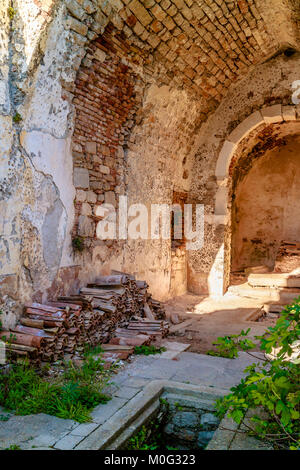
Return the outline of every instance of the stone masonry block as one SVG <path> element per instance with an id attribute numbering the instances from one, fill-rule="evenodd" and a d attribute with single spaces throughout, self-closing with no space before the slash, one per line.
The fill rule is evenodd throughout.
<path id="1" fill-rule="evenodd" d="M 81 210 L 81 214 L 84 215 L 90 215 L 92 214 L 92 210 L 90 204 L 89 204 L 85 202 L 82 205 Z"/>
<path id="2" fill-rule="evenodd" d="M 97 147 L 96 142 L 86 142 L 85 147 L 85 149 L 87 153 L 96 154 L 97 152 Z"/>
<path id="3" fill-rule="evenodd" d="M 262 115 L 264 119 L 264 121 L 268 124 L 281 122 L 283 121 L 282 112 L 282 108 L 281 104 L 279 104 L 268 107 L 262 109 Z"/>
<path id="4" fill-rule="evenodd" d="M 83 168 L 75 167 L 74 169 L 73 178 L 74 186 L 77 188 L 85 188 L 85 189 L 89 188 L 89 173 L 87 169 Z"/>
<path id="5" fill-rule="evenodd" d="M 66 23 L 67 27 L 72 30 L 85 37 L 88 31 L 88 27 L 84 24 L 79 21 L 75 18 L 71 17 L 69 17 Z"/>
<path id="6" fill-rule="evenodd" d="M 116 197 L 114 192 L 113 191 L 109 191 L 105 193 L 105 203 L 113 205 L 115 208 L 116 206 Z"/>
<path id="7" fill-rule="evenodd" d="M 100 62 L 104 62 L 106 58 L 106 53 L 102 50 L 98 48 L 97 48 L 94 53 L 94 58 Z"/>
<path id="8" fill-rule="evenodd" d="M 76 193 L 76 201 L 79 202 L 83 202 L 85 201 L 87 196 L 85 191 L 81 190 L 77 190 Z"/>
<path id="9" fill-rule="evenodd" d="M 93 221 L 87 216 L 81 215 L 78 219 L 78 233 L 80 236 L 89 237 L 93 237 L 94 235 L 95 229 L 95 225 Z"/>
<path id="10" fill-rule="evenodd" d="M 97 197 L 96 193 L 95 193 L 92 191 L 88 191 L 86 194 L 87 203 L 88 202 L 93 204 L 97 202 Z"/>
<path id="11" fill-rule="evenodd" d="M 148 12 L 141 3 L 137 0 L 133 0 L 129 3 L 128 7 L 134 14 L 137 18 L 142 24 L 144 26 L 146 26 L 150 24 L 152 20 L 152 18 Z"/>
<path id="12" fill-rule="evenodd" d="M 93 14 L 94 13 L 97 11 L 97 6 L 94 4 L 96 3 L 89 0 L 80 0 L 80 2 L 85 11 L 89 14 Z"/>
<path id="13" fill-rule="evenodd" d="M 224 143 L 218 158 L 215 173 L 217 180 L 223 180 L 227 175 L 231 159 L 233 155 L 236 148 L 236 144 L 228 141 L 227 139 Z"/>
<path id="14" fill-rule="evenodd" d="M 296 120 L 296 108 L 293 106 L 283 106 L 282 110 L 282 114 L 284 121 L 291 121 Z"/>
<path id="15" fill-rule="evenodd" d="M 108 167 L 104 165 L 100 165 L 100 172 L 104 174 L 108 174 L 106 175 L 110 174 L 110 170 L 109 167 Z"/>
<path id="16" fill-rule="evenodd" d="M 66 0 L 66 5 L 67 9 L 71 14 L 73 16 L 79 20 L 79 21 L 83 21 L 86 17 L 86 13 L 84 9 L 80 6 L 76 0 Z"/>
<path id="17" fill-rule="evenodd" d="M 247 135 L 253 130 L 261 124 L 264 123 L 264 119 L 259 111 L 256 111 L 249 116 L 240 123 L 231 133 L 228 138 L 229 141 L 233 143 L 237 144 Z"/>

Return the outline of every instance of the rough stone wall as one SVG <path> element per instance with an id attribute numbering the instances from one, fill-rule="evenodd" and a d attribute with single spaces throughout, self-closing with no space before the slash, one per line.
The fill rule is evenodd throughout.
<path id="1" fill-rule="evenodd" d="M 172 91 L 166 86 L 159 87 L 148 83 L 147 77 L 136 70 L 134 62 L 128 60 L 128 52 L 132 48 L 109 24 L 104 34 L 90 45 L 77 76 L 74 102 L 76 114 L 73 139 L 74 183 L 77 188 L 76 199 L 76 219 L 73 231 L 73 239 L 80 235 L 87 250 L 102 261 L 101 272 L 109 272 L 111 268 L 123 269 L 149 281 L 153 294 L 165 299 L 169 295 L 173 260 L 180 275 L 174 277 L 172 290 L 176 293 L 186 292 L 185 256 L 171 255 L 171 241 L 129 240 L 125 247 L 124 242 L 100 241 L 96 239 L 97 207 L 104 202 L 118 207 L 118 198 L 121 194 L 129 196 L 128 203 L 144 203 L 151 212 L 150 203 L 172 203 L 174 189 L 188 189 L 190 177 L 191 161 L 188 157 L 191 152 L 194 130 L 199 123 L 199 107 L 195 99 L 191 99 L 186 92 Z"/>
<path id="2" fill-rule="evenodd" d="M 239 173 L 239 181 L 236 185 L 235 196 L 233 203 L 232 216 L 232 270 L 237 271 L 249 266 L 266 265 L 273 269 L 277 252 L 281 241 L 286 240 L 296 241 L 300 239 L 299 212 L 299 203 L 300 197 L 298 184 L 300 167 L 299 136 L 285 136 L 283 130 L 279 128 L 276 132 L 265 134 L 265 140 L 269 140 L 269 150 L 261 149 L 262 145 L 257 144 L 252 151 L 252 165 L 248 172 L 244 172 L 245 160 L 244 163 L 240 159 L 235 171 Z M 292 132 L 297 130 L 294 125 Z"/>
<path id="3" fill-rule="evenodd" d="M 127 191 L 130 203 L 142 203 L 146 205 L 150 215 L 151 211 L 150 204 L 173 204 L 173 191 L 188 191 L 191 177 L 192 159 L 191 151 L 195 135 L 195 130 L 199 124 L 199 116 L 200 110 L 199 103 L 182 90 L 175 90 L 167 86 L 158 87 L 152 84 L 145 95 L 143 106 L 143 119 L 140 125 L 136 125 L 128 145 L 127 162 L 128 166 Z M 177 263 L 181 264 L 181 273 L 186 273 L 185 261 L 180 263 L 175 251 L 172 255 L 171 239 L 165 240 L 129 241 L 125 249 L 124 262 L 125 269 L 133 269 L 141 277 L 146 277 L 152 290 L 161 299 L 167 298 L 170 294 L 170 287 L 175 295 L 183 293 L 186 289 L 186 280 L 182 284 L 183 276 L 179 277 L 179 283 L 171 283 L 172 270 L 178 269 Z"/>
<path id="4" fill-rule="evenodd" d="M 7 31 L 9 42 L 7 53 L 7 78 L 4 97 L 1 101 L 3 112 L 1 119 L 6 123 L 1 128 L 1 149 L 3 153 L 1 173 L 1 235 L 3 250 L 1 273 L 1 308 L 4 314 L 4 324 L 8 325 L 14 323 L 22 308 L 22 303 L 35 297 L 40 300 L 46 297 L 45 291 L 51 284 L 61 263 L 63 246 L 67 234 L 66 222 L 73 209 L 72 186 L 72 167 L 68 167 L 68 141 L 52 136 L 50 131 L 43 126 L 43 119 L 37 120 L 31 119 L 36 110 L 44 118 L 45 104 L 41 98 L 31 106 L 31 100 L 34 94 L 42 91 L 47 75 L 41 80 L 34 81 L 43 56 L 43 66 L 48 66 L 45 52 L 47 41 L 46 29 L 54 26 L 52 33 L 59 33 L 55 21 L 51 24 L 52 18 L 51 2 L 40 4 L 28 1 L 22 2 L 15 1 L 3 6 L 3 12 L 7 17 Z M 53 49 L 49 48 L 48 55 L 54 54 Z M 66 190 L 69 182 L 72 191 Z M 50 128 L 53 118 L 48 121 Z M 10 143 L 3 145 L 5 140 Z M 52 109 L 52 116 L 56 112 Z"/>
<path id="5" fill-rule="evenodd" d="M 77 189 L 76 196 L 76 223 L 74 229 L 74 236 L 88 237 L 92 239 L 96 238 L 97 206 L 103 202 L 112 204 L 117 209 L 119 193 L 124 192 L 124 178 L 125 162 L 123 146 L 134 122 L 136 113 L 141 100 L 137 95 L 138 81 L 136 76 L 115 52 L 114 43 L 110 38 L 104 35 L 90 44 L 78 74 L 76 81 L 75 97 L 73 101 L 76 115 L 74 132 L 72 142 L 74 169 L 74 184 Z M 121 44 L 114 38 L 116 45 Z"/>
<path id="6" fill-rule="evenodd" d="M 188 267 L 189 285 L 194 292 L 212 292 L 213 288 L 219 281 L 223 284 L 224 274 L 229 280 L 229 272 L 223 273 L 224 266 L 230 269 L 231 261 L 230 247 L 231 243 L 231 232 L 230 219 L 225 225 L 214 220 L 217 186 L 215 171 L 218 157 L 225 139 L 235 127 L 253 112 L 265 106 L 276 104 L 292 105 L 292 83 L 297 80 L 300 61 L 299 54 L 295 53 L 291 58 L 282 54 L 253 69 L 245 78 L 235 85 L 231 89 L 216 112 L 212 115 L 202 127 L 196 144 L 195 163 L 193 169 L 193 177 L 190 190 L 190 197 L 204 204 L 206 217 L 205 226 L 205 247 L 197 252 L 189 253 Z M 246 140 L 240 147 L 236 154 L 246 153 L 249 144 Z M 255 137 L 260 129 L 254 131 Z"/>
<path id="7" fill-rule="evenodd" d="M 100 172 L 102 189 L 96 190 L 98 204 L 105 193 L 120 186 L 133 202 L 171 202 L 174 190 L 188 191 L 191 176 L 193 180 L 191 200 L 201 202 L 214 196 L 213 163 L 218 147 L 229 128 L 254 106 L 274 95 L 270 90 L 279 89 L 275 99 L 281 99 L 289 81 L 288 74 L 298 80 L 297 74 L 284 66 L 275 71 L 272 62 L 265 65 L 267 78 L 261 79 L 259 70 L 255 79 L 265 95 L 263 101 L 253 89 L 254 97 L 241 112 L 241 105 L 231 90 L 223 105 L 223 98 L 250 69 L 287 47 L 297 47 L 297 25 L 299 9 L 296 1 L 277 0 L 269 17 L 262 1 L 250 1 L 135 0 L 11 0 L 1 0 L 0 92 L 1 174 L 1 307 L 6 314 L 4 321 L 8 324 L 14 322 L 24 301 L 32 299 L 43 300 L 64 291 L 72 291 L 98 273 L 111 267 L 130 269 L 149 280 L 154 294 L 163 297 L 169 296 L 172 275 L 171 248 L 169 241 L 146 242 L 138 240 L 124 245 L 115 245 L 113 250 L 93 240 L 93 250 L 74 255 L 72 248 L 72 238 L 84 206 L 89 213 L 89 200 L 79 201 L 80 197 L 94 200 L 96 196 L 75 192 L 73 167 L 80 168 L 78 157 L 73 157 L 72 138 L 76 124 L 76 77 L 89 48 L 114 25 L 113 37 L 119 36 L 128 48 L 110 55 L 110 65 L 130 68 L 126 78 L 134 81 L 135 93 L 141 88 L 143 94 L 135 100 L 138 107 L 133 127 L 129 114 L 117 129 L 126 134 L 114 156 L 99 154 L 109 174 L 101 173 L 99 165 L 87 168 L 90 183 L 97 184 Z M 201 133 L 221 134 L 216 141 L 198 145 L 202 163 L 193 168 L 194 140 L 201 125 L 219 105 L 214 125 L 206 124 Z M 213 258 L 213 249 L 196 260 L 197 269 L 205 273 L 202 264 Z M 218 234 L 209 241 L 218 249 Z M 94 152 L 86 152 L 85 159 L 90 162 Z M 119 171 L 124 175 L 123 186 L 118 181 Z M 286 34 L 279 24 L 290 25 Z M 269 89 L 261 83 L 270 81 Z M 279 26 L 274 34 L 274 21 Z M 82 192 L 89 188 L 77 187 Z M 123 159 L 127 163 L 120 169 Z M 213 152 L 207 149 L 213 144 Z"/>

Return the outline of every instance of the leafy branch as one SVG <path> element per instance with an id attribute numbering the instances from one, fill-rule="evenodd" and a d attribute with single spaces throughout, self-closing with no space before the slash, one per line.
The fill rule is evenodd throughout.
<path id="1" fill-rule="evenodd" d="M 245 369 L 246 376 L 237 386 L 232 388 L 230 394 L 218 400 L 216 406 L 219 414 L 228 413 L 228 417 L 233 419 L 239 425 L 243 420 L 247 411 L 252 410 L 258 413 L 249 419 L 250 425 L 243 423 L 249 433 L 261 439 L 271 442 L 275 449 L 284 449 L 289 448 L 293 450 L 300 449 L 300 372 L 299 368 L 300 360 L 300 297 L 292 304 L 285 307 L 274 327 L 269 327 L 263 335 L 254 337 L 259 341 L 260 350 L 265 353 L 266 360 L 258 364 L 254 363 Z M 253 342 L 246 338 L 250 331 L 249 329 L 238 335 L 227 336 L 218 339 L 216 343 L 218 351 L 212 354 L 233 358 L 237 357 L 240 350 L 245 351 L 256 358 L 261 359 L 249 352 L 256 346 Z"/>

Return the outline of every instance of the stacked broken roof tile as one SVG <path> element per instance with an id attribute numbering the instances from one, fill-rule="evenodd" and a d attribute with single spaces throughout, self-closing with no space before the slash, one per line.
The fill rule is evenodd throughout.
<path id="1" fill-rule="evenodd" d="M 116 272 L 110 276 L 101 276 L 92 283 L 80 289 L 80 293 L 76 295 L 62 296 L 56 301 L 49 302 L 45 304 L 34 303 L 26 306 L 23 314 L 18 325 L 9 331 L 1 332 L 9 344 L 9 354 L 13 357 L 27 356 L 33 362 L 43 361 L 48 362 L 55 361 L 67 354 L 73 356 L 76 351 L 81 352 L 87 344 L 92 347 L 97 345 L 111 342 L 122 356 L 131 347 L 149 344 L 157 338 L 163 338 L 168 332 L 168 324 L 162 320 L 165 316 L 164 311 L 160 303 L 152 299 L 147 291 L 148 285 L 143 281 L 136 281 L 134 276 Z"/>

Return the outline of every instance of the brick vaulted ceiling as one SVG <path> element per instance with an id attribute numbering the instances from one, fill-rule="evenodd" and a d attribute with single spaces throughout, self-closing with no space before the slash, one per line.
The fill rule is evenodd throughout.
<path id="1" fill-rule="evenodd" d="M 110 0 L 98 2 L 98 8 L 92 15 L 97 24 L 107 25 L 104 33 L 114 44 L 116 53 L 127 57 L 129 61 L 141 67 L 146 77 L 155 78 L 159 83 L 187 88 L 205 103 L 204 112 L 209 111 L 208 102 L 215 105 L 220 102 L 231 84 L 239 78 L 250 68 L 289 48 L 297 49 L 299 45 L 299 28 L 300 6 L 299 0 L 239 0 L 235 1 L 221 0 Z M 83 10 L 88 11 L 91 0 L 71 0 L 69 4 L 69 11 L 78 17 L 74 3 Z M 124 40 L 128 46 L 124 48 Z"/>

